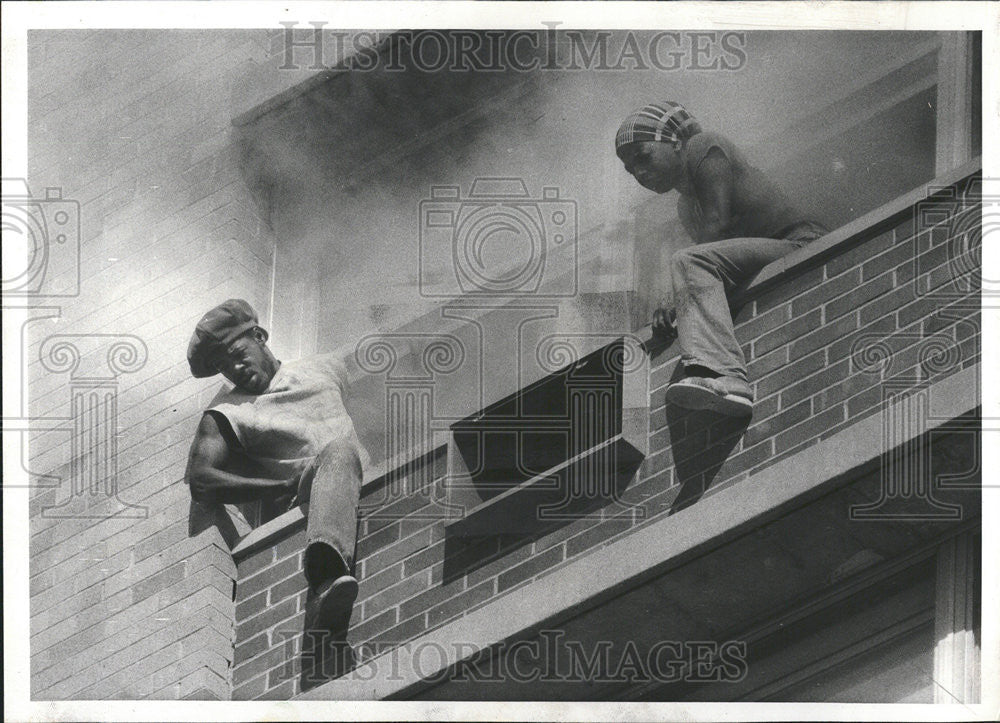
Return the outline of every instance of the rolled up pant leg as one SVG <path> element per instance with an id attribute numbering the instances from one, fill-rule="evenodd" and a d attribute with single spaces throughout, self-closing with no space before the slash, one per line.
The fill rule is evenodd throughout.
<path id="1" fill-rule="evenodd" d="M 357 530 L 357 517 L 362 475 L 362 468 L 356 447 L 350 442 L 335 441 L 326 446 L 302 476 L 299 487 L 298 500 L 300 504 L 308 503 L 305 574 L 310 584 L 314 585 L 323 580 L 350 573 L 353 565 Z"/>
<path id="2" fill-rule="evenodd" d="M 705 367 L 720 374 L 747 380 L 746 362 L 734 331 L 727 295 L 751 280 L 763 267 L 803 245 L 806 241 L 762 238 L 736 238 L 687 247 L 673 254 L 671 268 L 677 330 L 682 362 L 686 367 L 696 365 Z"/>

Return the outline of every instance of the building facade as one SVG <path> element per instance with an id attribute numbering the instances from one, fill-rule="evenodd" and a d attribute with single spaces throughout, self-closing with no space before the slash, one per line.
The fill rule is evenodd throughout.
<path id="1" fill-rule="evenodd" d="M 31 689 L 33 699 L 311 699 L 978 702 L 981 635 L 980 449 L 981 40 L 976 33 L 574 33 L 395 33 L 353 44 L 359 36 L 303 28 L 274 31 L 33 31 L 29 36 L 29 196 L 50 220 L 63 211 L 77 228 L 21 286 L 4 287 L 30 304 L 21 336 L 26 377 L 23 461 L 31 484 Z M 345 640 L 304 628 L 303 512 L 195 505 L 183 481 L 187 451 L 201 413 L 220 390 L 218 380 L 191 380 L 184 357 L 187 336 L 206 308 L 235 295 L 257 307 L 279 357 L 337 351 L 350 369 L 348 404 L 367 454 L 356 563 L 361 590 Z M 677 349 L 654 344 L 645 321 L 662 296 L 668 253 L 684 244 L 673 208 L 634 189 L 613 153 L 613 132 L 625 112 L 668 93 L 738 144 L 833 231 L 767 268 L 734 301 L 734 317 L 756 392 L 754 417 L 743 423 L 666 406 L 663 389 L 677 373 Z M 437 66 L 429 48 L 467 48 L 468 67 Z M 493 47 L 525 53 L 492 69 L 483 53 Z"/>

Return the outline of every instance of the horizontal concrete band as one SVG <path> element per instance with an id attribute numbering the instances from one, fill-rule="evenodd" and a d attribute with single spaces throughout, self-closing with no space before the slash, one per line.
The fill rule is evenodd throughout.
<path id="1" fill-rule="evenodd" d="M 501 595 L 488 604 L 376 658 L 352 672 L 297 696 L 295 700 L 376 700 L 409 695 L 428 685 L 427 680 L 443 680 L 448 669 L 475 653 L 612 598 L 635 585 L 725 543 L 744 532 L 776 518 L 838 484 L 849 482 L 852 474 L 875 463 L 882 455 L 883 425 L 888 414 L 891 419 L 905 399 L 768 468 L 741 483 L 725 489 L 676 514 L 654 522 L 564 565 L 530 584 Z M 926 388 L 930 406 L 925 430 L 910 424 L 894 442 L 902 444 L 975 409 L 980 403 L 980 366 L 976 364 Z M 430 646 L 436 653 L 413 657 Z"/>

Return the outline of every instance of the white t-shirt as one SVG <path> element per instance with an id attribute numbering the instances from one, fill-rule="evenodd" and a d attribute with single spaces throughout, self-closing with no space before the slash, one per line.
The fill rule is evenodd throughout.
<path id="1" fill-rule="evenodd" d="M 289 479 L 300 472 L 331 442 L 339 440 L 360 449 L 353 423 L 343 403 L 346 369 L 341 360 L 333 355 L 323 354 L 282 363 L 265 391 L 255 395 L 235 388 L 222 397 L 222 401 L 206 411 L 221 415 L 227 420 L 241 447 L 239 451 L 255 476 L 273 479 Z"/>

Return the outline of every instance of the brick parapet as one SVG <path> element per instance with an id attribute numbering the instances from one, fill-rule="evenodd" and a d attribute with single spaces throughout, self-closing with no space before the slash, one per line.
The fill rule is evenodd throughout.
<path id="1" fill-rule="evenodd" d="M 737 335 L 746 353 L 756 394 L 755 414 L 750 424 L 666 407 L 663 388 L 677 372 L 677 353 L 671 348 L 654 355 L 649 372 L 649 453 L 618 502 L 596 516 L 553 525 L 529 535 L 510 534 L 454 539 L 447 532 L 449 521 L 437 501 L 447 499 L 445 451 L 404 466 L 405 474 L 384 475 L 367 483 L 363 491 L 357 565 L 361 588 L 347 637 L 355 657 L 348 667 L 365 663 L 391 648 L 416 639 L 592 552 L 744 481 L 883 410 L 891 392 L 898 401 L 979 362 L 978 282 L 967 263 L 976 253 L 977 235 L 955 220 L 967 196 L 972 200 L 974 173 L 955 180 L 959 192 L 952 215 L 914 233 L 912 215 L 927 196 L 914 194 L 905 207 L 896 202 L 830 244 L 820 244 L 811 258 L 806 249 L 781 270 L 749 288 L 735 317 Z M 303 534 L 299 529 L 239 561 L 237 654 L 234 664 L 234 695 L 241 698 L 288 697 L 344 673 L 342 663 L 319 671 L 316 651 L 302 651 L 302 615 L 307 592 L 297 551 Z"/>
<path id="2" fill-rule="evenodd" d="M 116 497 L 88 499 L 79 517 L 55 518 L 44 512 L 64 498 L 71 466 L 68 437 L 60 431 L 32 433 L 30 467 L 35 474 L 53 474 L 60 484 L 31 490 L 32 694 L 36 699 L 290 697 L 322 680 L 326 671 L 303 671 L 301 624 L 306 589 L 301 573 L 302 521 L 297 520 L 268 544 L 232 557 L 230 540 L 191 506 L 181 478 L 194 425 L 218 386 L 189 379 L 181 353 L 191 326 L 206 307 L 228 296 L 243 295 L 265 312 L 273 241 L 241 183 L 229 142 L 229 119 L 294 82 L 289 74 L 252 71 L 281 63 L 266 31 L 233 31 L 205 44 L 191 34 L 136 32 L 118 34 L 113 49 L 100 32 L 34 34 L 29 102 L 32 191 L 58 185 L 81 204 L 81 294 L 64 305 L 61 319 L 28 329 L 26 359 L 34 418 L 68 417 L 67 376 L 47 372 L 39 360 L 40 345 L 53 331 L 136 335 L 149 353 L 142 370 L 118 377 L 117 489 L 122 501 L 144 508 L 144 517 L 111 516 L 122 507 Z M 918 193 L 832 234 L 811 249 L 775 264 L 751 288 L 736 322 L 758 394 L 756 416 L 744 434 L 721 421 L 704 424 L 693 415 L 673 414 L 663 402 L 663 387 L 673 374 L 677 355 L 668 351 L 653 359 L 650 371 L 648 455 L 621 499 L 634 507 L 550 527 L 526 536 L 508 535 L 455 540 L 436 501 L 446 495 L 442 452 L 425 455 L 403 475 L 383 474 L 365 486 L 357 562 L 362 588 L 348 636 L 362 662 L 384 650 L 433 631 L 567 566 L 594 550 L 659 522 L 681 506 L 698 504 L 879 412 L 888 386 L 920 390 L 976 363 L 978 356 L 978 289 L 946 297 L 940 293 L 961 270 L 967 251 L 945 229 L 962 225 L 946 220 L 913 234 L 913 207 L 925 197 Z M 396 499 L 383 493 L 395 481 L 431 480 Z M 867 361 L 850 352 L 871 333 L 877 343 Z M 101 59 L 104 74 L 80 58 Z M 883 352 L 894 367 L 879 367 Z"/>

